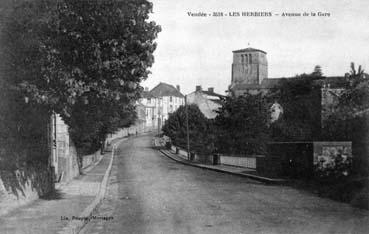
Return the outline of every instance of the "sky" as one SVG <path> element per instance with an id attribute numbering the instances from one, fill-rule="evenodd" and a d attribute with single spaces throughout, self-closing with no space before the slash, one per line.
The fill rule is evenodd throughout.
<path id="1" fill-rule="evenodd" d="M 149 17 L 163 28 L 156 41 L 158 46 L 154 53 L 155 62 L 151 69 L 152 73 L 142 85 L 151 89 L 161 82 L 168 83 L 174 85 L 180 85 L 182 93 L 187 94 L 195 90 L 195 85 L 201 85 L 205 90 L 209 87 L 214 87 L 216 92 L 224 94 L 231 82 L 232 51 L 249 47 L 260 49 L 267 52 L 269 78 L 290 77 L 300 73 L 311 73 L 315 65 L 320 65 L 325 76 L 338 76 L 343 75 L 350 70 L 350 62 L 361 65 L 365 70 L 369 70 L 369 0 L 310 0 L 306 1 L 290 0 L 203 0 L 153 0 L 153 13 Z M 228 12 L 256 12 L 272 12 L 272 17 L 230 17 Z M 331 16 L 314 16 L 284 17 L 281 13 L 304 13 L 329 13 Z M 190 17 L 187 12 L 212 14 L 214 12 L 223 12 L 223 17 Z"/>

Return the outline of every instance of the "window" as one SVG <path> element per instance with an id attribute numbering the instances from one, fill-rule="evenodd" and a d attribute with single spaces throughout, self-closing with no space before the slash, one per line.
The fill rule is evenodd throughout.
<path id="1" fill-rule="evenodd" d="M 170 96 L 170 102 L 172 102 L 172 96 Z"/>
<path id="2" fill-rule="evenodd" d="M 249 58 L 249 64 L 251 64 L 252 60 L 252 55 L 250 53 Z"/>
<path id="3" fill-rule="evenodd" d="M 151 98 L 148 98 L 147 101 L 148 104 L 152 103 L 151 102 Z"/>
<path id="4" fill-rule="evenodd" d="M 241 63 L 244 63 L 244 55 L 241 55 Z"/>

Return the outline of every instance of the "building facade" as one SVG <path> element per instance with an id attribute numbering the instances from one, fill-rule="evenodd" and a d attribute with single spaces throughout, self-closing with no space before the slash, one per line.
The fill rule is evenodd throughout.
<path id="1" fill-rule="evenodd" d="M 256 94 L 261 93 L 265 94 L 273 90 L 278 90 L 283 80 L 296 79 L 300 78 L 268 78 L 268 72 L 267 53 L 261 50 L 252 48 L 247 48 L 245 49 L 237 50 L 233 51 L 232 75 L 231 84 L 229 87 L 229 91 L 230 95 L 238 96 L 246 94 Z M 322 77 L 314 80 L 314 85 L 320 87 L 321 106 L 319 107 L 321 111 L 321 120 L 323 121 L 328 116 L 332 109 L 336 104 L 340 93 L 344 90 L 348 82 L 344 76 L 335 76 L 333 77 Z M 279 109 L 283 109 L 283 107 L 279 107 Z"/>
<path id="2" fill-rule="evenodd" d="M 146 120 L 146 127 L 153 130 L 157 129 L 161 129 L 164 123 L 168 118 L 170 113 L 172 113 L 177 110 L 181 106 L 185 104 L 184 95 L 180 92 L 180 88 L 178 85 L 175 87 L 169 84 L 161 82 L 151 90 L 145 89 L 140 100 L 140 103 L 145 106 Z"/>
<path id="3" fill-rule="evenodd" d="M 233 51 L 232 75 L 231 84 L 229 88 L 235 95 L 242 95 L 245 89 L 251 89 L 256 88 L 262 85 L 263 81 L 268 78 L 268 64 L 266 54 L 266 52 L 258 49 L 250 48 L 238 50 Z"/>
<path id="4" fill-rule="evenodd" d="M 202 90 L 201 86 L 196 86 L 196 87 L 195 91 L 187 95 L 187 100 L 188 104 L 195 104 L 199 107 L 200 111 L 204 114 L 206 118 L 210 119 L 214 119 L 217 115 L 216 110 L 218 110 L 221 106 L 221 101 L 225 96 L 218 94 L 214 92 L 214 88 L 208 88 L 208 90 Z"/>

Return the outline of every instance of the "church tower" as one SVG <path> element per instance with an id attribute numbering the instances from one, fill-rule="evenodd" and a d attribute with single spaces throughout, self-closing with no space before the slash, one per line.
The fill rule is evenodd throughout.
<path id="1" fill-rule="evenodd" d="M 243 49 L 234 51 L 233 52 L 232 75 L 232 79 L 230 89 L 232 91 L 236 91 L 242 89 L 246 89 L 260 85 L 263 80 L 268 78 L 268 65 L 266 56 L 266 52 L 258 49 L 250 48 Z"/>

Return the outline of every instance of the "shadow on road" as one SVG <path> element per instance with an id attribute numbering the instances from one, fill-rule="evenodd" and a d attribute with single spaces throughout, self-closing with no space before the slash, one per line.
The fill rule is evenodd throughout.
<path id="1" fill-rule="evenodd" d="M 64 197 L 65 193 L 62 193 L 59 189 L 55 189 L 55 190 L 45 195 L 40 197 L 40 199 L 45 200 L 59 200 L 64 199 Z"/>

